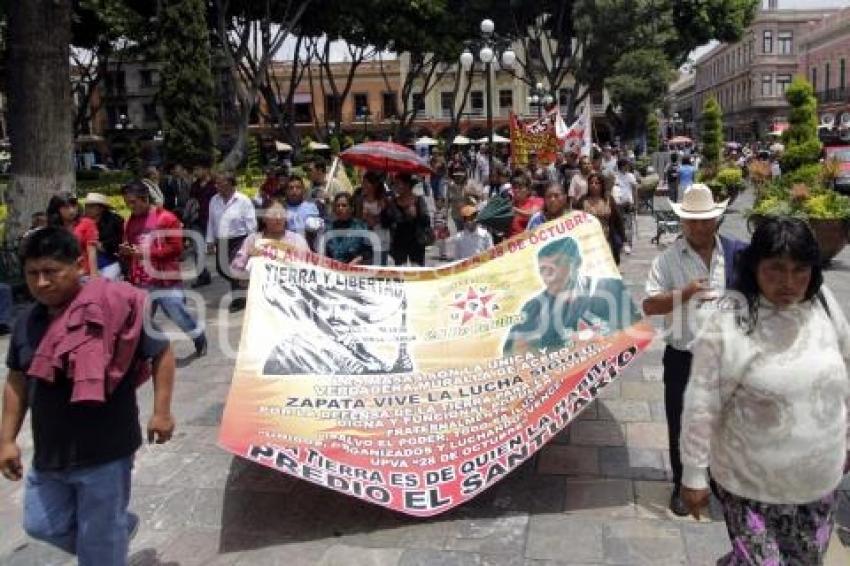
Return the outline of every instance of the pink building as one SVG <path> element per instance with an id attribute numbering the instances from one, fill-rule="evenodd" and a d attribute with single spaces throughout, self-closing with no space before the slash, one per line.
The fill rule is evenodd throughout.
<path id="1" fill-rule="evenodd" d="M 850 60 L 850 8 L 845 8 L 830 18 L 816 25 L 811 25 L 807 32 L 801 39 L 800 51 L 798 63 L 798 73 L 806 77 L 812 84 L 818 99 L 818 109 L 821 125 L 827 130 L 839 130 L 842 134 L 842 139 L 850 140 L 850 89 L 847 65 Z"/>

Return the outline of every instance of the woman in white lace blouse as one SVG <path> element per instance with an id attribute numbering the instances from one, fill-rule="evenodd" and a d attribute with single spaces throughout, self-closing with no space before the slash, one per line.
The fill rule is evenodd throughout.
<path id="1" fill-rule="evenodd" d="M 850 381 L 847 368 L 850 361 L 850 328 L 839 304 L 823 285 L 818 246 L 808 226 L 799 219 L 774 218 L 764 221 L 753 234 L 751 244 L 737 261 L 739 295 L 728 297 L 704 327 L 693 348 L 694 359 L 683 412 L 681 450 L 684 467 L 682 496 L 695 518 L 708 500 L 709 466 L 722 506 L 733 549 L 721 564 L 822 564 L 834 523 L 835 491 L 846 468 Z"/>

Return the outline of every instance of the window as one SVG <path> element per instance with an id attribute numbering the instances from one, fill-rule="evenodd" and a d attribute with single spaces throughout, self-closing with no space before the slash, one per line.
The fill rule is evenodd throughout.
<path id="1" fill-rule="evenodd" d="M 419 92 L 420 93 L 412 93 L 412 104 L 414 112 L 424 112 L 426 108 L 425 105 L 425 98 L 423 93 Z"/>
<path id="2" fill-rule="evenodd" d="M 793 55 L 793 31 L 779 31 L 777 37 L 779 53 L 782 55 Z"/>
<path id="3" fill-rule="evenodd" d="M 767 54 L 771 54 L 773 51 L 773 35 L 771 30 L 765 30 L 763 33 L 763 53 Z"/>
<path id="4" fill-rule="evenodd" d="M 312 103 L 308 102 L 304 102 L 298 103 L 297 101 L 294 105 L 294 118 L 296 123 L 310 123 L 312 120 Z"/>
<path id="5" fill-rule="evenodd" d="M 829 92 L 831 80 L 830 64 L 828 61 L 825 65 L 824 82 L 824 90 Z"/>
<path id="6" fill-rule="evenodd" d="M 509 89 L 500 89 L 499 92 L 499 108 L 505 110 L 512 109 L 513 105 L 513 91 Z"/>
<path id="7" fill-rule="evenodd" d="M 471 110 L 472 114 L 482 114 L 484 109 L 484 95 L 483 91 L 476 90 L 471 92 Z"/>
<path id="8" fill-rule="evenodd" d="M 777 89 L 777 95 L 784 95 L 787 89 L 790 85 L 793 77 L 789 74 L 779 75 L 779 73 L 776 77 Z"/>
<path id="9" fill-rule="evenodd" d="M 773 95 L 772 90 L 772 75 L 768 74 L 764 74 L 762 78 L 762 86 L 761 93 L 763 97 L 769 97 Z"/>
<path id="10" fill-rule="evenodd" d="M 397 93 L 392 91 L 382 93 L 382 113 L 384 118 L 392 118 L 397 117 Z"/>
<path id="11" fill-rule="evenodd" d="M 112 128 L 115 128 L 120 125 L 123 129 L 123 124 L 120 124 L 122 116 L 127 116 L 128 110 L 126 105 L 114 105 L 107 107 L 107 113 L 108 121 Z"/>
<path id="12" fill-rule="evenodd" d="M 122 95 L 126 93 L 126 77 L 124 71 L 118 71 L 114 72 L 109 72 L 106 76 L 106 86 L 107 92 L 111 95 Z"/>
<path id="13" fill-rule="evenodd" d="M 593 91 L 590 96 L 591 100 L 591 105 L 596 106 L 600 106 L 604 104 L 604 93 L 601 91 Z"/>
<path id="14" fill-rule="evenodd" d="M 332 94 L 327 94 L 325 97 L 325 117 L 326 119 L 335 117 L 340 108 L 339 99 Z"/>
<path id="15" fill-rule="evenodd" d="M 158 122 L 159 118 L 156 109 L 156 105 L 153 103 L 147 103 L 143 105 L 144 119 L 145 122 Z"/>
<path id="16" fill-rule="evenodd" d="M 140 82 L 142 87 L 153 87 L 153 78 L 151 70 L 142 70 L 139 72 L 140 78 Z"/>
<path id="17" fill-rule="evenodd" d="M 441 92 L 440 102 L 441 114 L 442 117 L 450 118 L 453 116 L 454 108 L 454 93 L 450 91 Z"/>
<path id="18" fill-rule="evenodd" d="M 817 89 L 817 69 L 818 68 L 814 67 L 811 70 L 811 80 L 813 88 L 816 93 Z"/>
<path id="19" fill-rule="evenodd" d="M 355 116 L 362 118 L 369 115 L 370 111 L 368 97 L 367 93 L 355 93 L 353 96 L 354 106 L 354 110 Z"/>
<path id="20" fill-rule="evenodd" d="M 846 86 L 846 74 L 845 59 L 840 59 L 839 80 L 839 88 L 843 90 Z"/>

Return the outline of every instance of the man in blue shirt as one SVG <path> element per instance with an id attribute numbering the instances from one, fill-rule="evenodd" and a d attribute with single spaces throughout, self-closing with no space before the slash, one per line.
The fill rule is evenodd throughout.
<path id="1" fill-rule="evenodd" d="M 691 156 L 683 156 L 682 163 L 679 169 L 679 183 L 680 195 L 684 195 L 684 192 L 695 182 L 696 172 L 696 168 L 693 164 L 693 160 Z"/>
<path id="2" fill-rule="evenodd" d="M 287 222 L 287 229 L 305 237 L 313 248 L 316 234 L 323 228 L 324 223 L 317 206 L 314 202 L 304 200 L 305 194 L 305 188 L 304 181 L 298 176 L 290 178 L 286 192 Z"/>

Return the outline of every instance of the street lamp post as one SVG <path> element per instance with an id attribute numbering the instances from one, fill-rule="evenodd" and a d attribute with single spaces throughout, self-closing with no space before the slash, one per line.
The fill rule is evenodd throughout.
<path id="1" fill-rule="evenodd" d="M 369 119 L 371 115 L 371 112 L 369 108 L 364 106 L 359 109 L 359 115 L 363 122 L 364 128 L 364 142 L 368 135 L 368 127 Z"/>
<path id="2" fill-rule="evenodd" d="M 492 171 L 493 150 L 493 121 L 492 98 L 492 64 L 494 60 L 499 60 L 502 68 L 511 68 L 516 60 L 516 55 L 511 47 L 510 40 L 495 34 L 495 26 L 493 21 L 485 18 L 480 25 L 481 38 L 477 40 L 467 41 L 465 51 L 460 55 L 460 63 L 465 70 L 471 69 L 475 61 L 473 50 L 477 49 L 480 61 L 484 63 L 486 78 L 486 113 L 488 136 L 488 161 Z"/>
<path id="3" fill-rule="evenodd" d="M 544 85 L 540 82 L 537 82 L 535 86 L 530 91 L 530 96 L 528 96 L 527 100 L 530 105 L 537 107 L 538 121 L 542 116 L 542 108 L 551 106 L 554 102 L 554 97 L 551 93 L 544 89 Z"/>

